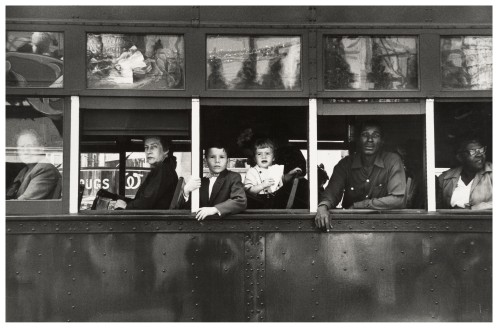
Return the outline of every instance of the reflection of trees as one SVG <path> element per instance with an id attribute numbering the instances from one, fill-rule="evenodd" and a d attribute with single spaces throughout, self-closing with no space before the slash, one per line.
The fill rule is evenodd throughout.
<path id="1" fill-rule="evenodd" d="M 211 56 L 208 61 L 210 68 L 211 72 L 209 76 L 208 77 L 208 89 L 227 89 L 227 85 L 223 74 L 223 66 L 222 61 L 219 57 L 215 56 Z"/>
<path id="2" fill-rule="evenodd" d="M 247 58 L 242 62 L 242 67 L 237 74 L 233 82 L 235 89 L 253 89 L 261 87 L 256 81 L 257 75 L 257 54 L 254 37 L 249 37 L 249 48 L 248 50 L 249 54 Z"/>
<path id="3" fill-rule="evenodd" d="M 344 47 L 341 41 L 343 38 L 329 38 L 326 43 L 325 60 L 325 76 L 324 81 L 325 85 L 325 89 L 352 89 L 351 83 L 355 82 L 355 74 L 351 72 L 350 66 L 345 58 L 346 57 Z"/>

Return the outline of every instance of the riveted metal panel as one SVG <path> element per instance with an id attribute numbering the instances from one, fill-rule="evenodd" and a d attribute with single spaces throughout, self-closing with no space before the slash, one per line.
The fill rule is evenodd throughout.
<path id="1" fill-rule="evenodd" d="M 76 234 L 83 233 L 125 233 L 148 232 L 285 232 L 319 232 L 314 223 L 314 216 L 307 215 L 300 219 L 277 219 L 271 220 L 239 219 L 209 220 L 202 222 L 191 219 L 139 219 L 118 220 L 107 217 L 101 220 L 94 218 L 90 220 L 55 220 L 49 221 L 33 220 L 19 221 L 7 220 L 7 233 L 11 234 L 66 233 Z M 491 220 L 482 218 L 469 219 L 463 218 L 454 218 L 446 220 L 421 218 L 417 219 L 394 219 L 390 218 L 380 219 L 369 218 L 363 219 L 354 219 L 344 215 L 345 219 L 337 219 L 331 220 L 331 231 L 335 232 L 354 231 L 367 232 L 374 231 L 405 232 L 410 231 L 419 232 L 491 232 Z"/>
<path id="2" fill-rule="evenodd" d="M 246 313 L 245 313 L 247 321 L 251 321 L 255 322 L 260 321 L 264 321 L 266 316 L 265 311 L 265 291 L 266 287 L 265 272 L 265 239 L 263 233 L 249 233 L 245 235 L 245 241 L 246 263 L 244 271 L 245 278 L 244 285 L 246 308 Z"/>
<path id="3" fill-rule="evenodd" d="M 491 235 L 471 233 L 462 234 L 430 233 L 361 233 L 307 234 L 268 233 L 266 242 L 267 252 L 267 317 L 269 321 L 491 321 Z"/>
<path id="4" fill-rule="evenodd" d="M 235 234 L 114 234 L 63 234 L 11 235 L 7 237 L 7 317 L 9 321 L 244 321 L 243 295 L 241 288 L 244 279 L 242 269 L 244 262 L 243 236 Z"/>

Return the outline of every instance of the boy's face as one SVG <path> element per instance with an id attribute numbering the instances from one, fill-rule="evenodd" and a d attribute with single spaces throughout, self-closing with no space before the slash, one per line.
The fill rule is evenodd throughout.
<path id="1" fill-rule="evenodd" d="M 227 168 L 228 158 L 227 154 L 225 150 L 226 149 L 214 148 L 209 148 L 206 157 L 208 167 L 212 174 L 213 173 L 219 173 L 223 171 Z"/>
<path id="2" fill-rule="evenodd" d="M 255 157 L 257 165 L 262 168 L 268 168 L 273 163 L 274 157 L 273 149 L 272 149 L 268 147 L 266 148 L 257 148 L 256 150 Z"/>

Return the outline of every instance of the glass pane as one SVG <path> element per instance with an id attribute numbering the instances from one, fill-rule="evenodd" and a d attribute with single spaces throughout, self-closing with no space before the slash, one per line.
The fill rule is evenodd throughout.
<path id="1" fill-rule="evenodd" d="M 58 98 L 37 98 L 7 97 L 6 112 L 6 199 L 11 200 L 37 200 L 60 199 L 62 190 L 63 148 L 63 119 L 64 99 Z"/>
<path id="2" fill-rule="evenodd" d="M 119 153 L 81 153 L 80 160 L 81 165 L 80 174 L 80 186 L 84 186 L 80 208 L 81 210 L 90 209 L 96 196 L 96 193 L 101 189 L 114 193 L 118 193 L 119 189 Z"/>
<path id="3" fill-rule="evenodd" d="M 151 90 L 184 89 L 184 68 L 185 62 L 184 39 L 182 35 L 148 35 L 126 34 L 89 34 L 87 36 L 87 80 L 88 88 L 95 89 L 144 89 Z"/>
<path id="4" fill-rule="evenodd" d="M 492 89 L 492 37 L 459 36 L 457 37 L 441 37 L 441 63 L 442 85 L 444 89 L 484 90 L 488 90 Z"/>
<path id="5" fill-rule="evenodd" d="M 301 37 L 276 37 L 266 36 L 262 37 L 250 36 L 207 36 L 207 89 L 234 89 L 238 90 L 251 89 L 284 90 L 301 90 Z"/>
<path id="6" fill-rule="evenodd" d="M 356 37 L 348 37 L 326 36 L 324 50 L 324 89 L 330 90 L 418 90 L 418 49 L 416 37 L 370 37 L 366 36 Z"/>
<path id="7" fill-rule="evenodd" d="M 51 32 L 37 32 L 15 31 L 7 31 L 6 52 L 6 83 L 7 87 L 38 87 L 63 88 L 63 70 L 64 42 L 63 33 Z"/>

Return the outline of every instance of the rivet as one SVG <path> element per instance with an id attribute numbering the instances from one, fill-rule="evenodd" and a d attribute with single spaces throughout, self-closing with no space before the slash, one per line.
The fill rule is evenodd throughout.
<path id="1" fill-rule="evenodd" d="M 35 228 L 30 229 L 33 231 L 35 231 Z"/>
<path id="2" fill-rule="evenodd" d="M 449 228 L 449 226 L 444 227 L 448 230 Z"/>
<path id="3" fill-rule="evenodd" d="M 73 309 L 75 309 L 77 307 L 73 305 L 72 308 Z"/>
<path id="4" fill-rule="evenodd" d="M 103 256 L 106 256 L 106 253 L 103 253 Z"/>
<path id="5" fill-rule="evenodd" d="M 6 230 L 9 232 L 12 230 L 10 228 Z"/>
<path id="6" fill-rule="evenodd" d="M 311 263 L 313 266 L 315 263 L 314 259 Z"/>
<path id="7" fill-rule="evenodd" d="M 364 221 L 360 221 L 360 224 L 364 224 Z"/>
<path id="8" fill-rule="evenodd" d="M 144 271 L 142 268 L 141 270 L 142 274 Z"/>
<path id="9" fill-rule="evenodd" d="M 41 274 L 41 271 L 36 272 L 39 274 Z"/>
<path id="10" fill-rule="evenodd" d="M 282 271 L 286 271 L 286 269 L 282 269 Z"/>
<path id="11" fill-rule="evenodd" d="M 434 288 L 431 288 L 430 291 L 433 292 L 434 292 Z"/>
<path id="12" fill-rule="evenodd" d="M 227 269 L 226 267 L 224 270 L 225 272 L 229 270 Z"/>
<path id="13" fill-rule="evenodd" d="M 161 253 L 164 255 L 166 255 L 166 252 Z M 196 249 L 196 251 L 197 251 L 197 250 Z"/>
<path id="14" fill-rule="evenodd" d="M 312 319 L 315 319 L 315 315 L 312 315 Z"/>
<path id="15" fill-rule="evenodd" d="M 194 317 L 191 317 L 192 322 L 194 319 Z"/>
<path id="16" fill-rule="evenodd" d="M 318 275 L 315 275 L 315 278 L 318 279 Z"/>
<path id="17" fill-rule="evenodd" d="M 404 251 L 402 249 L 401 253 L 404 254 Z"/>
<path id="18" fill-rule="evenodd" d="M 384 271 L 384 268 L 380 268 L 381 271 Z"/>
<path id="19" fill-rule="evenodd" d="M 164 270 L 163 268 L 162 272 L 166 272 L 165 268 Z"/>
<path id="20" fill-rule="evenodd" d="M 182 230 L 182 227 L 179 227 L 178 230 Z"/>
<path id="21" fill-rule="evenodd" d="M 20 225 L 19 223 L 20 227 L 24 227 L 23 226 L 22 222 Z M 56 225 L 58 225 L 57 223 Z"/>
<path id="22" fill-rule="evenodd" d="M 396 226 L 394 226 L 394 229 L 398 229 L 398 227 Z"/>
<path id="23" fill-rule="evenodd" d="M 76 278 L 74 277 L 71 279 L 74 281 L 76 281 Z"/>
<path id="24" fill-rule="evenodd" d="M 196 290 L 191 290 L 192 293 L 196 292 L 194 291 Z"/>
<path id="25" fill-rule="evenodd" d="M 105 273 L 105 270 L 102 270 L 102 273 Z"/>
<path id="26" fill-rule="evenodd" d="M 136 227 L 134 227 L 131 229 L 135 231 L 136 229 Z"/>
<path id="27" fill-rule="evenodd" d="M 437 301 L 435 301 L 436 306 L 438 304 L 440 303 Z"/>
<path id="28" fill-rule="evenodd" d="M 287 253 L 286 252 L 282 252 L 283 255 Z"/>
<path id="29" fill-rule="evenodd" d="M 111 227 L 108 229 L 112 231 L 114 229 Z"/>
<path id="30" fill-rule="evenodd" d="M 69 263 L 68 267 L 72 267 L 71 263 L 70 265 Z"/>
<path id="31" fill-rule="evenodd" d="M 127 270 L 125 268 L 124 273 L 127 273 Z"/>
<path id="32" fill-rule="evenodd" d="M 196 276 L 195 275 L 195 279 L 198 279 L 200 277 Z"/>
<path id="33" fill-rule="evenodd" d="M 464 271 L 466 271 L 465 267 L 463 270 Z"/>
<path id="34" fill-rule="evenodd" d="M 76 254 L 78 252 L 75 250 L 73 250 L 73 253 Z M 40 253 L 40 255 L 41 255 L 41 254 Z"/>
<path id="35" fill-rule="evenodd" d="M 318 300 L 317 302 L 315 302 L 316 305 L 320 305 L 319 304 Z"/>
<path id="36" fill-rule="evenodd" d="M 88 227 L 84 229 L 88 230 L 86 231 L 89 231 L 89 228 Z"/>
<path id="37" fill-rule="evenodd" d="M 158 230 L 159 230 L 159 227 L 157 225 L 155 229 Z"/>
<path id="38" fill-rule="evenodd" d="M 71 292 L 67 292 L 68 295 L 71 295 Z"/>
<path id="39" fill-rule="evenodd" d="M 57 231 L 59 231 L 59 228 L 54 229 Z"/>
<path id="40" fill-rule="evenodd" d="M 19 275 L 19 272 L 16 272 L 16 275 Z"/>
<path id="41" fill-rule="evenodd" d="M 313 292 L 316 290 L 313 288 L 310 290 Z"/>
<path id="42" fill-rule="evenodd" d="M 434 278 L 437 278 L 439 276 L 435 275 L 434 274 Z"/>
<path id="43" fill-rule="evenodd" d="M 433 262 L 432 261 L 429 262 L 432 266 Z"/>
<path id="44" fill-rule="evenodd" d="M 484 271 L 487 271 L 487 268 L 484 268 Z"/>
<path id="45" fill-rule="evenodd" d="M 38 256 L 42 256 L 41 252 L 40 254 L 39 252 Z"/>
<path id="46" fill-rule="evenodd" d="M 195 306 L 198 306 L 200 304 L 196 303 L 195 302 Z"/>
<path id="47" fill-rule="evenodd" d="M 344 271 L 347 271 L 347 268 L 343 268 Z"/>

